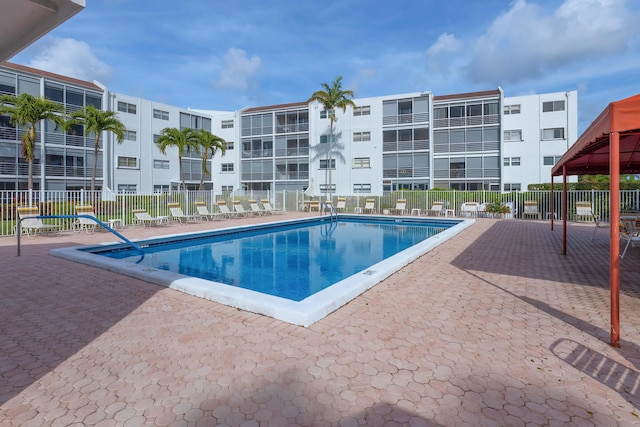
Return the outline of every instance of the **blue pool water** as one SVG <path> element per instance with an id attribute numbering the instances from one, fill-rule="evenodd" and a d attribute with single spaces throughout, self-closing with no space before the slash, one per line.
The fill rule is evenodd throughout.
<path id="1" fill-rule="evenodd" d="M 330 222 L 327 217 L 316 217 L 221 229 L 197 233 L 181 234 L 137 241 L 146 254 L 142 257 L 123 243 L 51 249 L 51 255 L 116 272 L 229 306 L 268 316 L 297 325 L 308 326 L 321 319 L 413 261 L 473 224 L 474 220 L 430 219 L 405 217 L 371 216 L 339 214 L 339 222 Z"/>
<path id="2" fill-rule="evenodd" d="M 452 222 L 436 221 L 412 221 L 399 222 L 384 220 L 354 220 L 345 219 L 338 221 L 318 221 L 255 229 L 217 235 L 209 235 L 154 244 L 145 248 L 145 255 L 141 265 L 243 288 L 296 301 L 300 301 L 330 286 L 451 227 Z M 97 252 L 101 255 L 134 263 L 140 258 L 136 251 L 127 249 Z"/>

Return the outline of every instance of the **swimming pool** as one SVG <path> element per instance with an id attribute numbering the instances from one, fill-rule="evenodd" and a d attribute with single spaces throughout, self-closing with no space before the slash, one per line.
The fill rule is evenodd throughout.
<path id="1" fill-rule="evenodd" d="M 169 236 L 135 242 L 144 248 L 145 256 L 139 264 L 134 263 L 140 259 L 139 254 L 122 244 L 54 249 L 52 255 L 115 271 L 211 300 L 299 325 L 308 326 L 346 303 L 388 276 L 470 225 L 472 220 L 439 220 L 403 217 L 371 217 L 340 215 L 338 222 L 325 216 L 222 229 L 205 232 Z"/>

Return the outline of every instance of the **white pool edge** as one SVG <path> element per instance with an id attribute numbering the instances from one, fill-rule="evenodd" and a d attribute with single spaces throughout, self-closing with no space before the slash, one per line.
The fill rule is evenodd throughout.
<path id="1" fill-rule="evenodd" d="M 115 259 L 90 253 L 85 251 L 88 246 L 81 246 L 52 249 L 48 252 L 54 256 L 122 274 L 236 308 L 268 316 L 289 323 L 306 327 L 311 325 L 352 300 L 402 268 L 464 230 L 473 224 L 476 220 L 466 219 L 451 227 L 366 269 L 328 287 L 298 302 L 217 282 L 186 276 L 177 273 L 136 264 L 131 264 Z M 263 226 L 267 224 L 255 224 L 229 229 L 243 229 Z M 162 239 L 189 235 L 198 233 L 182 233 L 170 236 L 162 236 Z M 278 221 L 278 223 L 298 222 L 299 220 Z M 95 248 L 101 245 L 90 245 Z"/>

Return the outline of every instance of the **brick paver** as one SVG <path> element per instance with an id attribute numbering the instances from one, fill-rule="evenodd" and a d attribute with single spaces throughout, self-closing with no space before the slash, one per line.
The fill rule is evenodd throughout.
<path id="1" fill-rule="evenodd" d="M 631 248 L 622 263 L 621 281 L 622 345 L 619 349 L 609 346 L 608 234 L 601 229 L 592 243 L 590 225 L 570 224 L 568 256 L 561 256 L 561 230 L 551 231 L 547 222 L 479 219 L 476 224 L 307 329 L 266 318 L 113 273 L 49 256 L 47 251 L 53 247 L 115 240 L 105 233 L 74 234 L 25 240 L 21 257 L 16 257 L 15 238 L 0 239 L 0 426 L 111 425 L 263 426 L 296 425 L 526 426 L 541 425 L 607 426 L 640 424 L 640 285 L 640 248 Z M 153 229 L 127 228 L 123 233 L 132 238 L 275 219 L 268 217 Z"/>

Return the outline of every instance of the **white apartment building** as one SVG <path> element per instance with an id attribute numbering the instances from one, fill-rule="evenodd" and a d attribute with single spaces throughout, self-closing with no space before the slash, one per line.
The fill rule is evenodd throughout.
<path id="1" fill-rule="evenodd" d="M 433 95 L 430 91 L 355 99 L 356 108 L 335 111 L 334 141 L 329 145 L 329 117 L 320 104 L 304 102 L 249 108 L 238 111 L 221 111 L 185 109 L 110 91 L 104 86 L 3 62 L 0 66 L 0 94 L 18 94 L 25 92 L 48 97 L 63 104 L 69 112 L 88 104 L 115 111 L 127 130 L 124 141 L 118 144 L 109 132 L 103 136 L 97 176 L 98 187 L 146 193 L 177 189 L 181 181 L 177 153 L 173 148 L 162 154 L 153 142 L 165 127 L 206 129 L 228 141 L 227 155 L 217 154 L 209 163 L 209 173 L 203 173 L 199 153 L 185 153 L 183 157 L 184 179 L 190 189 L 197 189 L 204 177 L 204 188 L 218 193 L 240 189 L 265 191 L 304 190 L 314 194 L 371 195 L 402 189 L 433 189 L 524 191 L 528 185 L 549 182 L 551 167 L 577 139 L 577 91 L 510 97 L 505 97 L 501 89 L 449 95 Z M 37 189 L 89 188 L 93 155 L 93 139 L 80 128 L 66 134 L 44 122 L 40 136 L 42 142 L 36 154 L 37 174 L 33 177 Z M 26 168 L 19 151 L 21 130 L 11 127 L 7 116 L 0 116 L 0 190 L 26 188 Z"/>

